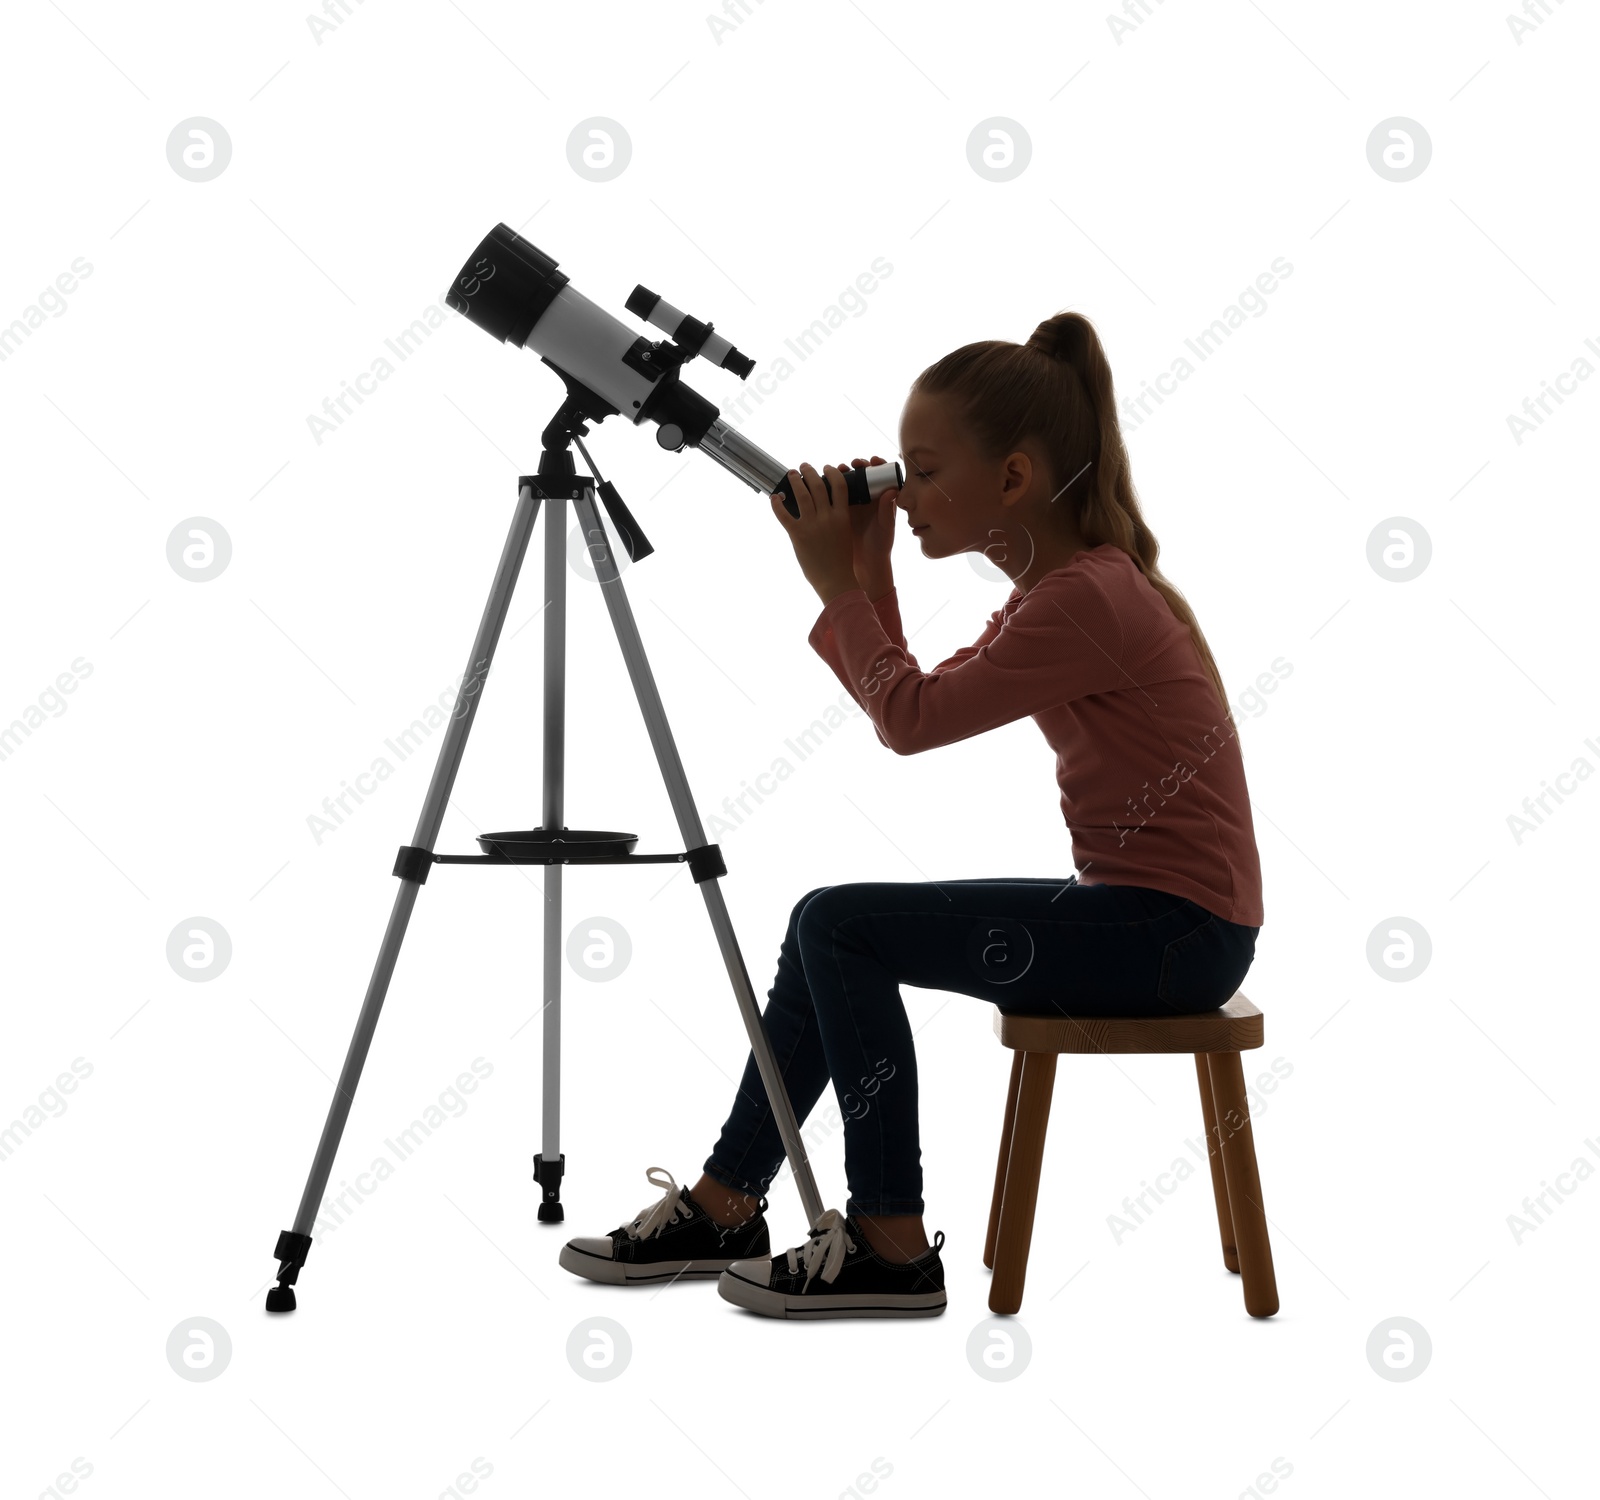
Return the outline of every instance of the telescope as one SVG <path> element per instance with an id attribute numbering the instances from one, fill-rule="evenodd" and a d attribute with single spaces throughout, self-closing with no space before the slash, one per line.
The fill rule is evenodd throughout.
<path id="1" fill-rule="evenodd" d="M 800 514 L 785 466 L 721 421 L 717 407 L 682 382 L 679 368 L 697 354 L 745 379 L 755 364 L 704 323 L 637 285 L 626 308 L 671 338 L 647 340 L 572 289 L 555 261 L 502 223 L 484 238 L 445 297 L 446 304 L 502 341 L 533 349 L 564 380 L 567 396 L 543 430 L 538 472 L 518 477 L 518 502 L 410 845 L 399 847 L 391 874 L 401 881 L 293 1224 L 276 1240 L 277 1282 L 267 1293 L 268 1312 L 291 1312 L 335 1158 L 418 894 L 435 866 L 543 865 L 542 1148 L 533 1158 L 540 1224 L 563 1220 L 560 1190 L 567 1165 L 560 1139 L 563 867 L 684 863 L 702 896 L 808 1221 L 815 1226 L 825 1213 L 799 1128 L 719 884 L 728 871 L 719 846 L 708 842 L 600 515 L 603 502 L 634 562 L 654 551 L 614 487 L 597 474 L 578 474 L 569 447 L 583 447 L 587 424 L 615 415 L 656 424 L 658 444 L 672 452 L 696 446 L 757 491 L 781 494 L 792 516 Z M 684 845 L 680 851 L 636 853 L 637 835 L 612 829 L 573 828 L 565 822 L 567 514 L 581 527 Z M 545 506 L 542 819 L 537 828 L 478 834 L 478 854 L 437 852 L 435 846 L 540 508 Z M 854 467 L 845 475 L 850 504 L 866 503 L 902 481 L 899 463 Z"/>
<path id="2" fill-rule="evenodd" d="M 447 305 L 499 340 L 533 350 L 565 380 L 572 398 L 589 421 L 621 414 L 635 425 L 653 421 L 659 446 L 672 452 L 695 447 L 762 494 L 781 494 L 791 517 L 800 514 L 788 477 L 788 468 L 721 419 L 719 408 L 682 381 L 680 367 L 698 355 L 746 380 L 756 364 L 715 331 L 714 325 L 684 313 L 642 285 L 635 285 L 625 309 L 668 335 L 670 341 L 645 338 L 572 287 L 556 260 L 501 222 L 481 241 L 444 297 Z M 903 482 L 899 463 L 894 462 L 845 470 L 849 504 L 866 504 Z"/>

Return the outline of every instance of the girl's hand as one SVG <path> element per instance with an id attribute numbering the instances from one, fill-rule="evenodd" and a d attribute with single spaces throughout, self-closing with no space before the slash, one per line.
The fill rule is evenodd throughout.
<path id="1" fill-rule="evenodd" d="M 775 516 L 787 532 L 804 575 L 825 605 L 839 594 L 859 588 L 853 564 L 855 544 L 843 474 L 836 466 L 826 466 L 821 476 L 811 464 L 802 464 L 799 470 L 787 471 L 799 513 L 791 518 L 780 493 L 768 496 Z"/>
<path id="2" fill-rule="evenodd" d="M 890 556 L 896 525 L 898 488 L 882 492 L 872 504 L 849 507 L 853 536 L 853 572 L 858 584 L 875 601 L 893 586 Z M 884 460 L 875 455 L 870 461 L 858 458 L 851 463 L 854 468 L 883 464 Z"/>

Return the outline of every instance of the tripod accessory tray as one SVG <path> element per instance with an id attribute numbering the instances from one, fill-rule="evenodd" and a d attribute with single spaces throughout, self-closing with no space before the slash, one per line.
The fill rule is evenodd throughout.
<path id="1" fill-rule="evenodd" d="M 571 859 L 629 856 L 637 843 L 637 835 L 612 831 L 573 830 L 564 827 L 555 833 L 544 828 L 479 835 L 477 841 L 486 855 L 514 863 L 563 863 Z"/>
<path id="2" fill-rule="evenodd" d="M 437 854 L 416 846 L 400 846 L 392 874 L 420 885 L 425 882 L 432 863 L 480 864 L 595 864 L 661 862 L 687 862 L 696 883 L 728 873 L 717 843 L 682 852 L 657 854 L 633 854 L 638 835 L 608 830 L 574 830 L 563 827 L 557 831 L 543 828 L 478 835 L 482 855 Z"/>

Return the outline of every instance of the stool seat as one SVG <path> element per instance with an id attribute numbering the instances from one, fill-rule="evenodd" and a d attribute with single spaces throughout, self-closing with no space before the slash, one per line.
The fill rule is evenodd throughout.
<path id="1" fill-rule="evenodd" d="M 983 1260 L 994 1271 L 988 1306 L 995 1313 L 1017 1313 L 1022 1301 L 1058 1055 L 1065 1054 L 1193 1053 L 1206 1131 L 1213 1192 L 1226 1269 L 1241 1275 L 1246 1312 L 1255 1317 L 1271 1317 L 1279 1306 L 1240 1053 L 1264 1045 L 1264 1016 L 1241 991 L 1217 1010 L 1200 1014 L 1122 1018 L 1024 1015 L 997 1009 L 993 1025 L 998 1039 L 1014 1053 Z"/>
<path id="2" fill-rule="evenodd" d="M 1160 1017 L 1108 1018 L 1027 1015 L 996 1010 L 994 1029 L 1003 1046 L 1023 1051 L 1063 1053 L 1190 1053 L 1235 1052 L 1262 1047 L 1264 1039 L 1264 1014 L 1240 992 L 1219 1009 L 1199 1014 Z"/>

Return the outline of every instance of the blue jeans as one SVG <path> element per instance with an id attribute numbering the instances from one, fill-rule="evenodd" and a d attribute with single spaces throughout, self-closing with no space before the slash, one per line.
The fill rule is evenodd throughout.
<path id="1" fill-rule="evenodd" d="M 797 1117 L 803 1123 L 831 1078 L 842 1116 L 849 1214 L 920 1215 L 923 1209 L 917 1074 L 912 1032 L 898 985 L 947 990 L 992 1002 L 1008 1013 L 1096 1017 L 1190 1014 L 1216 1010 L 1233 996 L 1251 966 L 1258 929 L 1227 921 L 1186 898 L 1147 888 L 1056 879 L 1000 878 L 918 883 L 848 883 L 811 890 L 794 906 L 763 1020 Z M 730 1114 L 703 1169 L 715 1182 L 754 1197 L 766 1193 L 786 1155 L 752 1052 Z"/>

